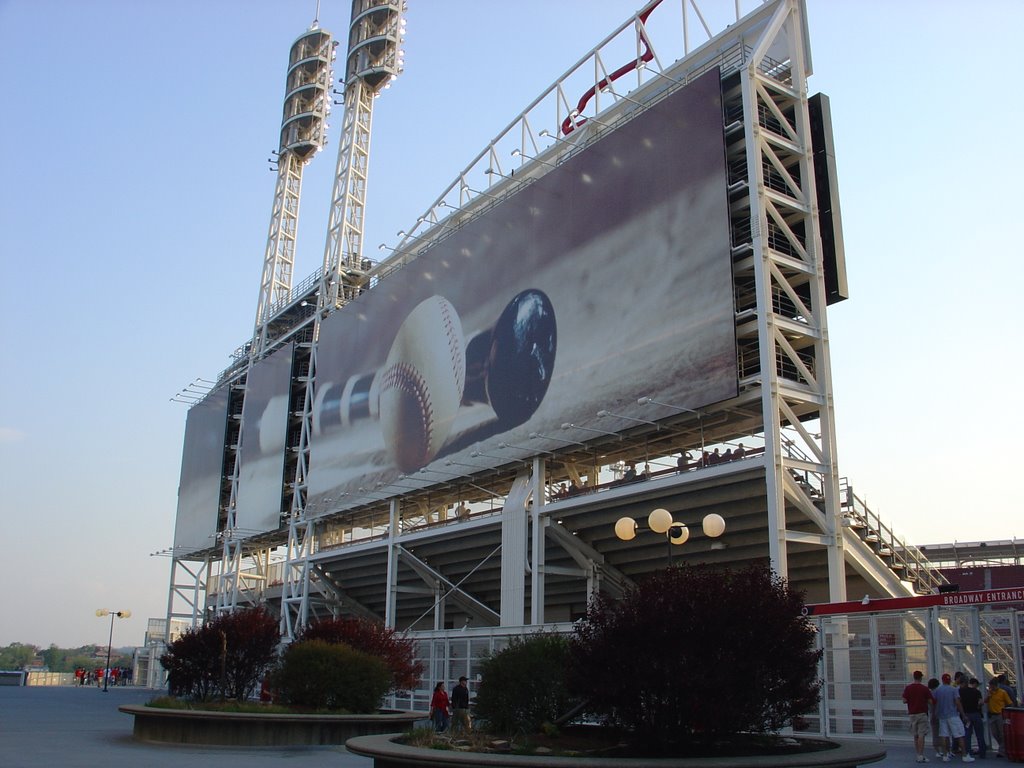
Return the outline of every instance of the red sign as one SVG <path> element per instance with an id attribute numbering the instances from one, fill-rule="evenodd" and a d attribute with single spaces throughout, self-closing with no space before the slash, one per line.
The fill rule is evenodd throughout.
<path id="1" fill-rule="evenodd" d="M 999 589 L 948 593 L 909 597 L 883 598 L 875 599 L 866 597 L 862 600 L 837 603 L 810 604 L 805 607 L 806 615 L 823 615 L 917 609 L 935 606 L 951 607 L 985 605 L 1008 603 L 1024 603 L 1024 586 Z"/>

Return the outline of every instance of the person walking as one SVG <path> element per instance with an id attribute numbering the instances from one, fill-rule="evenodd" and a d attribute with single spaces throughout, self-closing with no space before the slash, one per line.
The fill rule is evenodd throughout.
<path id="1" fill-rule="evenodd" d="M 942 678 L 942 684 L 933 692 L 936 702 L 935 710 L 939 726 L 939 734 L 942 739 L 942 762 L 950 762 L 953 752 L 954 740 L 959 746 L 963 762 L 974 762 L 974 759 L 965 748 L 964 739 L 966 718 L 959 695 L 959 691 L 951 685 L 952 679 L 948 673 L 943 673 Z"/>
<path id="2" fill-rule="evenodd" d="M 935 700 L 930 689 L 922 683 L 923 675 L 922 671 L 914 671 L 913 676 L 913 681 L 904 688 L 902 698 L 907 707 L 910 731 L 913 738 L 918 763 L 925 763 L 929 760 L 924 754 L 925 740 L 929 730 L 929 704 Z"/>
<path id="3" fill-rule="evenodd" d="M 959 690 L 960 699 L 967 721 L 965 737 L 965 745 L 968 753 L 971 752 L 972 735 L 977 739 L 977 756 L 983 760 L 986 756 L 986 744 L 984 734 L 984 719 L 981 708 L 983 695 L 979 687 L 980 683 L 977 679 L 972 677 L 962 685 Z"/>
<path id="4" fill-rule="evenodd" d="M 450 704 L 448 695 L 443 682 L 438 682 L 434 689 L 430 704 L 430 709 L 429 716 L 433 723 L 437 733 L 441 733 L 448 729 L 449 723 L 449 716 Z"/>
<path id="5" fill-rule="evenodd" d="M 983 701 L 987 713 L 989 730 L 992 741 L 992 746 L 997 750 L 996 757 L 1005 757 L 1005 749 L 1004 720 L 1003 711 L 1005 707 L 1012 705 L 1012 700 L 1009 694 L 1001 687 L 997 678 L 991 678 L 988 685 L 988 692 Z"/>
<path id="6" fill-rule="evenodd" d="M 467 678 L 463 676 L 459 678 L 458 685 L 453 688 L 451 696 L 451 701 L 453 712 L 453 719 L 452 728 L 453 732 L 458 728 L 467 734 L 471 729 L 471 723 L 469 713 L 469 693 L 467 685 Z"/>

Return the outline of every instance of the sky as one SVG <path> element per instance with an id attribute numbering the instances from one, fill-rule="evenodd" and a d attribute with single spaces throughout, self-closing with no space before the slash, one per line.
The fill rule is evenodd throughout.
<path id="1" fill-rule="evenodd" d="M 147 618 L 166 614 L 170 561 L 156 553 L 172 543 L 186 407 L 171 398 L 196 378 L 215 379 L 252 332 L 275 178 L 266 159 L 276 147 L 288 46 L 313 20 L 316 0 L 180 0 L 172 4 L 131 0 L 0 0 L 0 140 L 6 149 L 0 196 L 0 290 L 5 354 L 0 372 L 0 644 L 105 644 L 110 621 L 95 617 L 96 608 L 134 612 L 115 626 L 114 645 L 142 644 Z M 1016 76 L 1024 2 L 807 0 L 813 69 L 808 88 L 831 99 L 851 299 L 829 309 L 840 474 L 901 537 L 914 544 L 1010 539 L 1024 535 L 1016 443 L 1024 425 L 1010 395 L 1024 370 L 1016 335 L 1017 295 L 1023 275 L 1016 188 L 1024 172 L 1014 136 L 1024 117 Z M 465 166 L 532 100 L 639 7 L 639 0 L 409 0 L 406 71 L 375 105 L 365 244 L 394 243 Z M 295 281 L 320 266 L 341 116 L 337 108 L 330 144 L 305 172 Z M 351 5 L 345 0 L 321 0 L 320 26 L 344 37 Z M 709 16 L 731 12 L 733 0 L 702 0 Z"/>

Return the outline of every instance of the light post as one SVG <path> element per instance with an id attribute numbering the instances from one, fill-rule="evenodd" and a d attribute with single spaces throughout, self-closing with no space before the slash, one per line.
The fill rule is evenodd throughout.
<path id="1" fill-rule="evenodd" d="M 132 615 L 130 610 L 111 611 L 107 609 L 96 609 L 96 617 L 110 616 L 110 631 L 108 641 L 108 650 L 106 664 L 104 671 L 104 679 L 103 692 L 108 692 L 108 682 L 110 674 L 110 664 L 112 644 L 112 638 L 114 619 L 115 616 L 119 618 L 128 618 Z"/>
<path id="2" fill-rule="evenodd" d="M 668 510 L 661 508 L 655 508 L 648 516 L 648 527 L 652 532 L 665 535 L 668 543 L 668 564 L 671 565 L 672 551 L 672 545 L 681 546 L 689 540 L 690 534 L 689 528 L 683 523 L 674 521 L 672 515 Z M 710 538 L 717 538 L 723 534 L 726 526 L 724 518 L 716 513 L 710 513 L 702 519 L 702 529 L 704 534 Z M 634 540 L 639 526 L 632 517 L 622 517 L 615 524 L 614 528 L 616 537 L 624 542 Z"/>

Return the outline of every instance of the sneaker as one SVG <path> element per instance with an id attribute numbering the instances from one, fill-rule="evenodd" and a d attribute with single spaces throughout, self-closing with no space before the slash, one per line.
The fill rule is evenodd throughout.
<path id="1" fill-rule="evenodd" d="M 948 753 L 943 755 L 941 759 L 943 763 L 944 762 L 950 762 L 951 758 L 950 753 L 949 755 Z"/>
<path id="2" fill-rule="evenodd" d="M 929 762 L 929 760 L 926 756 L 922 755 L 918 755 L 916 759 L 917 764 L 918 763 L 925 763 Z"/>
<path id="3" fill-rule="evenodd" d="M 974 758 L 968 754 L 966 754 L 962 757 L 962 761 L 966 763 L 969 762 L 974 762 L 976 758 Z"/>

